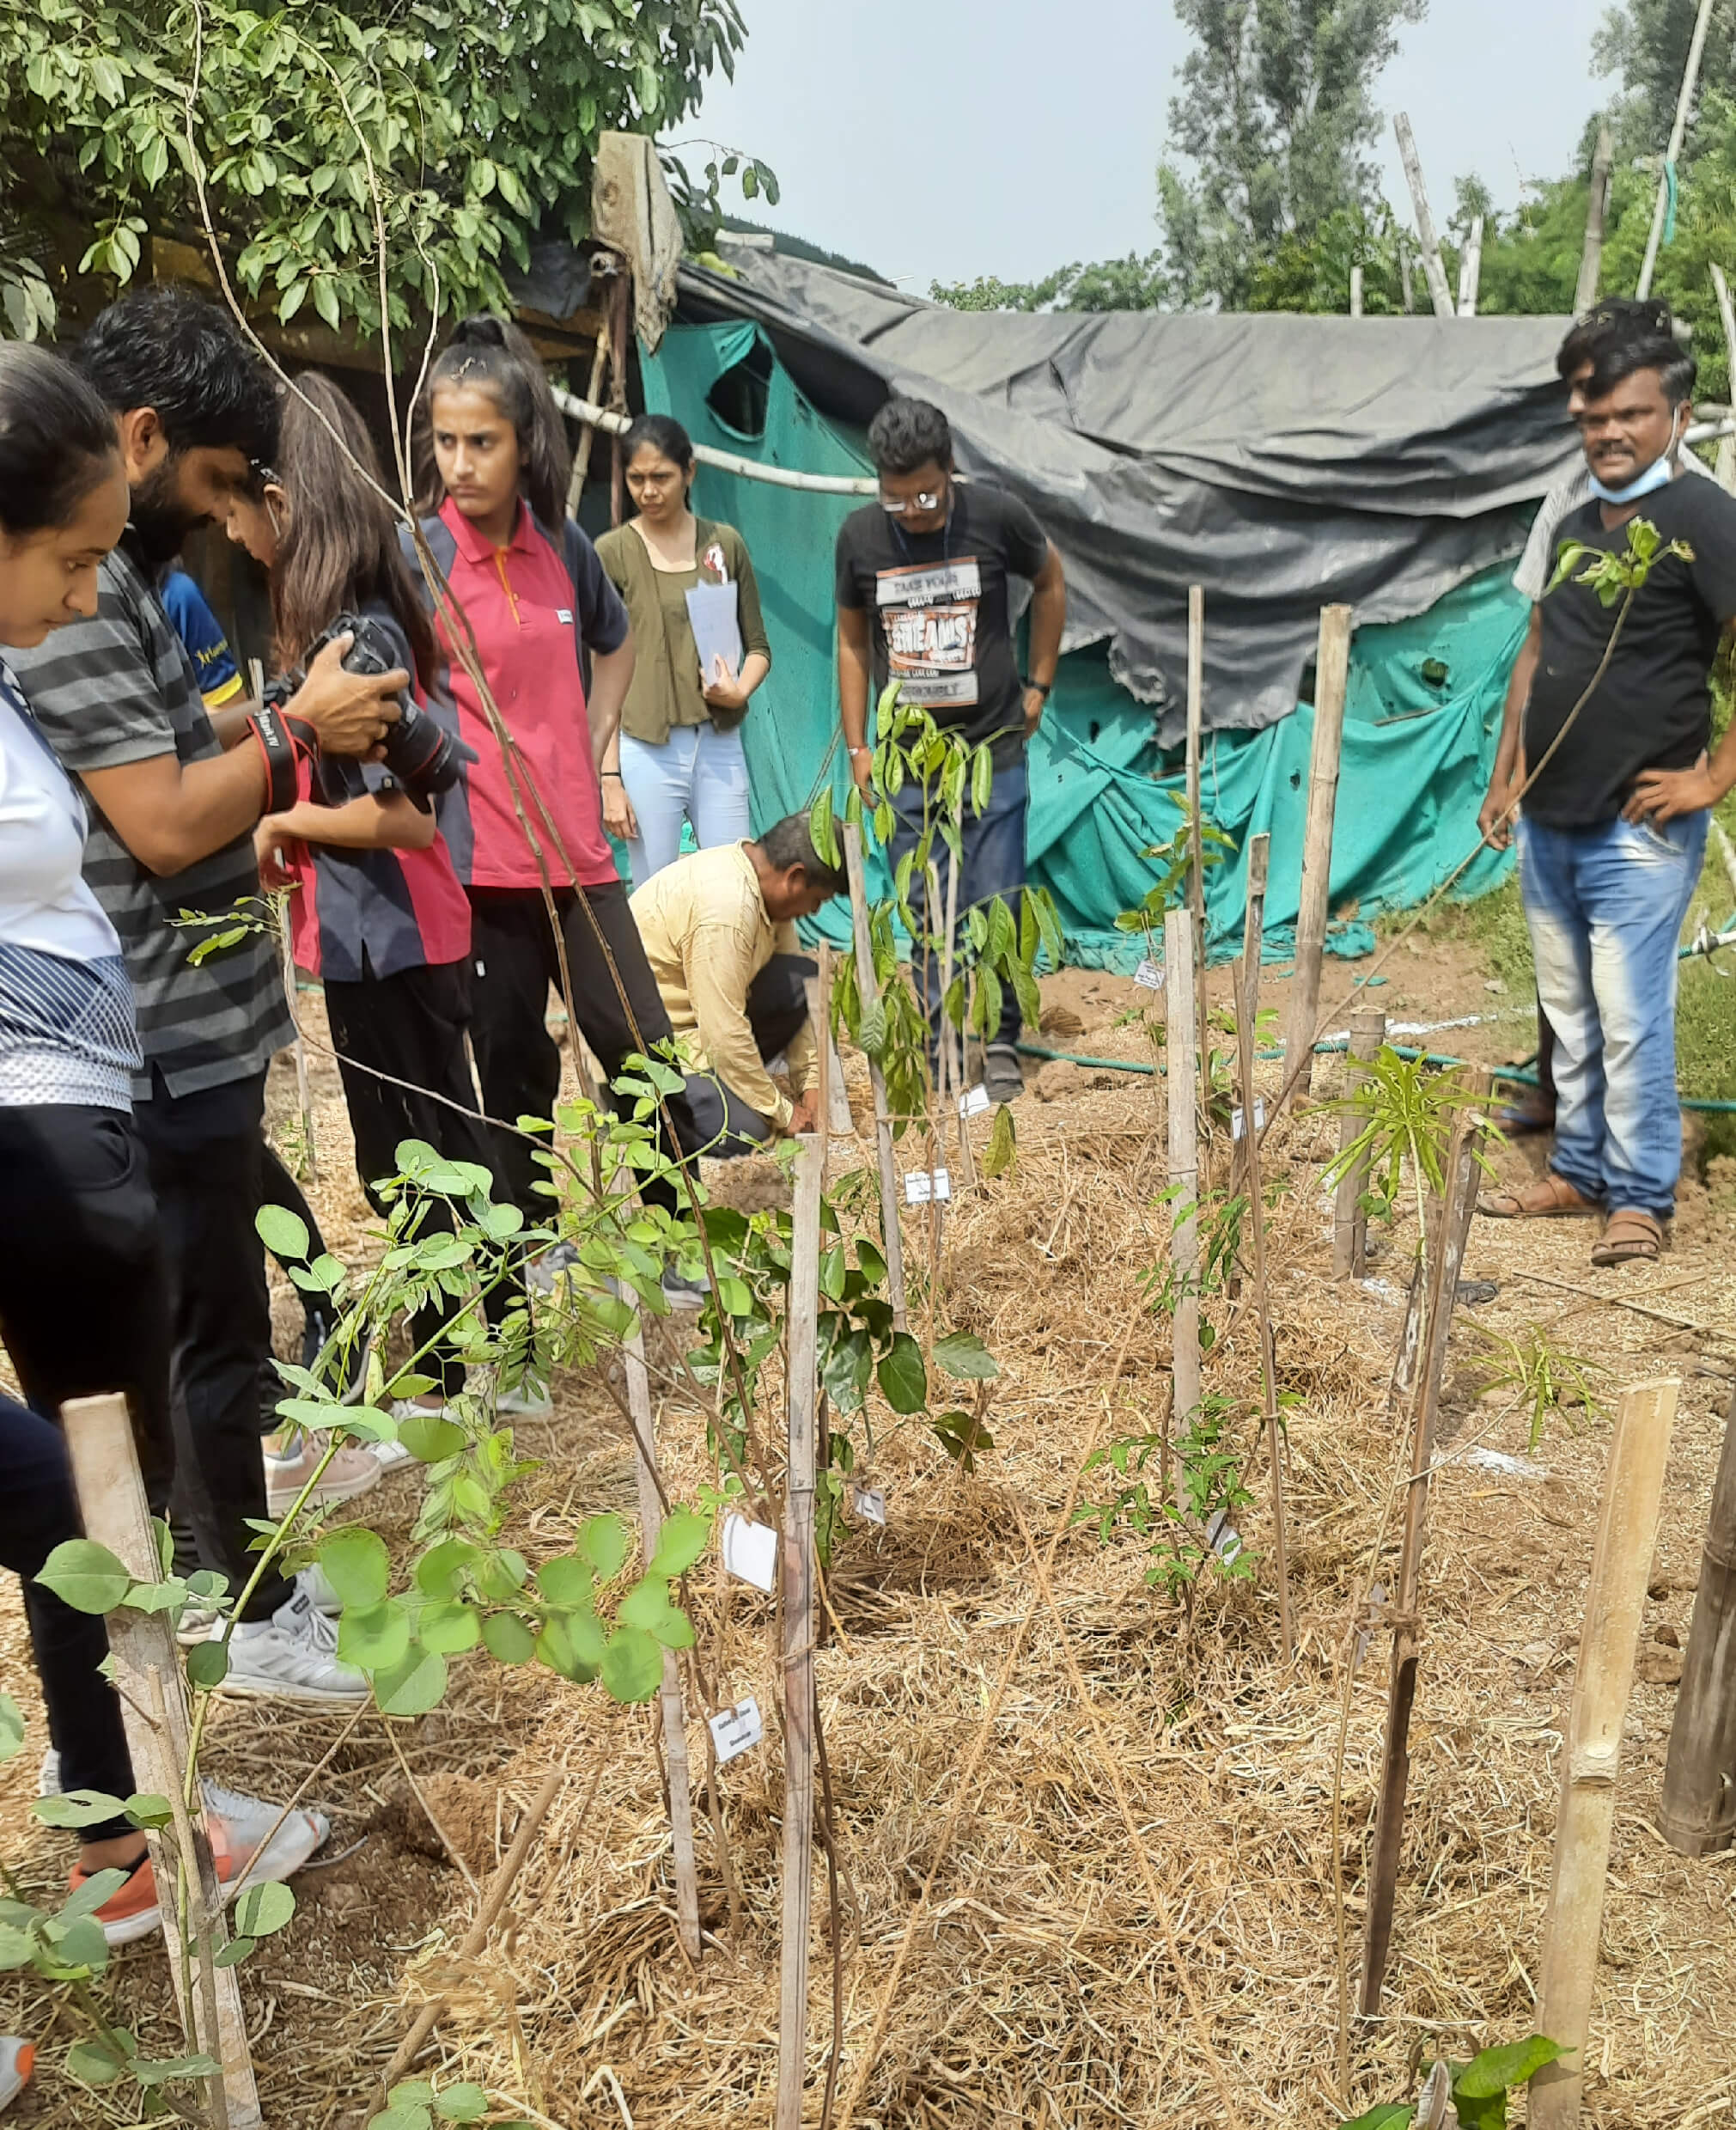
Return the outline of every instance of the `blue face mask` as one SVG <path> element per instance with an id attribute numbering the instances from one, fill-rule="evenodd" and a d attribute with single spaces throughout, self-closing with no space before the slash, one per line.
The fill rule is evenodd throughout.
<path id="1" fill-rule="evenodd" d="M 1666 454 L 1626 486 L 1617 489 L 1605 485 L 1593 473 L 1589 476 L 1589 485 L 1593 495 L 1609 504 L 1621 505 L 1635 501 L 1668 484 L 1672 478 L 1672 458 Z"/>

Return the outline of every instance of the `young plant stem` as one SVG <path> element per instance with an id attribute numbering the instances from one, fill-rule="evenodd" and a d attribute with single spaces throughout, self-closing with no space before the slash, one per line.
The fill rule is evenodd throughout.
<path id="1" fill-rule="evenodd" d="M 188 2037 L 197 2051 L 201 2046 L 222 2065 L 225 2055 L 216 1991 L 216 1945 L 211 1917 L 207 1908 L 195 1833 L 186 1798 L 172 1790 L 169 1797 L 177 1845 L 176 1900 L 179 1953 L 188 2005 L 197 2001 L 203 2016 L 204 2036 L 194 2023 Z M 230 2118 L 223 2072 L 221 2068 L 202 2081 L 210 2115 L 218 2130 L 229 2130 Z M 166 1742 L 171 1734 L 162 1671 L 157 1664 L 149 1666 L 147 1678 L 153 1718 Z M 191 1956 L 197 1951 L 196 1972 Z"/>
<path id="2" fill-rule="evenodd" d="M 885 1075 L 880 1059 L 870 1054 L 868 1061 L 875 1120 L 876 1147 L 882 1216 L 882 1239 L 887 1264 L 890 1295 L 895 1329 L 907 1329 L 905 1271 L 898 1188 Z M 873 957 L 872 935 L 867 902 L 861 830 L 853 821 L 844 822 L 843 834 L 852 913 L 856 986 L 864 1012 L 880 1003 L 880 993 Z"/>

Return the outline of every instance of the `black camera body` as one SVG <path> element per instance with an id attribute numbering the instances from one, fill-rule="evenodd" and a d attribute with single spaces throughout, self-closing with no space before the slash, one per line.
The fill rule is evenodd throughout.
<path id="1" fill-rule="evenodd" d="M 427 812 L 432 797 L 454 787 L 462 777 L 464 762 L 474 754 L 415 702 L 407 690 L 398 692 L 399 720 L 387 727 L 383 741 L 384 765 L 417 806 Z M 341 613 L 308 648 L 306 656 L 308 664 L 332 638 L 348 632 L 355 639 L 341 661 L 345 670 L 360 674 L 383 674 L 399 667 L 400 661 L 391 635 L 370 616 Z M 367 791 L 358 761 L 322 755 L 317 772 L 324 803 L 337 806 Z"/>

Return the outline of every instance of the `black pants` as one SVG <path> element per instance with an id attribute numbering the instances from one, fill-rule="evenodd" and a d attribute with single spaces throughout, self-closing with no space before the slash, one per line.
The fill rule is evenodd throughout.
<path id="1" fill-rule="evenodd" d="M 397 1147 L 405 1138 L 423 1139 L 448 1158 L 496 1169 L 492 1138 L 476 1113 L 476 1094 L 464 1045 L 469 1011 L 468 965 L 462 962 L 411 968 L 385 978 L 325 984 L 325 998 L 355 1141 L 357 1173 L 371 1206 L 383 1217 L 387 1209 L 375 1186 L 398 1173 Z M 436 1376 L 445 1396 L 455 1396 L 464 1388 L 464 1364 L 436 1342 L 453 1310 L 432 1301 L 413 1313 L 411 1326 L 419 1371 Z M 449 1232 L 452 1219 L 444 1201 L 429 1199 L 421 1232 Z M 516 1296 L 516 1290 L 496 1283 L 486 1297 L 487 1314 L 498 1323 Z"/>
<path id="2" fill-rule="evenodd" d="M 168 1285 L 168 1319 L 172 1339 L 172 1395 L 177 1449 L 176 1505 L 195 1533 L 201 1563 L 228 1578 L 233 1599 L 258 1565 L 248 1521 L 266 1516 L 265 1475 L 259 1441 L 260 1382 L 271 1353 L 271 1323 L 264 1253 L 253 1221 L 259 1205 L 265 1075 L 261 1073 L 176 1099 L 154 1073 L 152 1100 L 137 1104 L 136 1114 L 157 1201 Z M 250 1621 L 266 1618 L 293 1595 L 291 1585 L 275 1570 L 266 1574 L 242 1615 Z"/>
<path id="3" fill-rule="evenodd" d="M 125 1798 L 135 1789 L 118 1696 L 97 1669 L 110 1653 L 103 1618 L 75 1610 L 34 1580 L 57 1545 L 82 1535 L 64 1443 L 56 1426 L 9 1399 L 0 1395 L 0 1565 L 20 1577 L 52 1743 L 59 1755 L 63 1790 L 88 1789 Z M 117 1818 L 81 1830 L 84 1841 L 113 1840 L 134 1831 L 127 1821 Z"/>
<path id="4" fill-rule="evenodd" d="M 484 1108 L 490 1116 L 512 1123 L 521 1115 L 551 1118 L 560 1082 L 560 1055 L 545 1024 L 550 986 L 558 986 L 559 967 L 547 912 L 539 889 L 472 889 L 475 1026 L 472 1039 Z M 628 905 L 626 889 L 619 881 L 584 890 L 596 929 L 571 888 L 555 892 L 580 1031 L 612 1083 L 634 1052 L 652 1053 L 672 1038 L 671 1028 Z M 496 1132 L 499 1169 L 512 1197 L 533 1224 L 548 1220 L 552 1201 L 531 1187 L 548 1175 L 529 1142 L 515 1134 Z M 679 1148 L 663 1150 L 670 1157 L 694 1152 L 701 1141 L 685 1093 L 667 1099 Z M 679 1194 L 666 1182 L 645 1187 L 646 1200 L 675 1211 Z M 630 1021 L 598 941 L 598 930 L 606 942 L 631 1010 Z"/>
<path id="5" fill-rule="evenodd" d="M 805 956 L 776 953 L 750 986 L 744 1005 L 761 1061 L 768 1061 L 783 1053 L 809 1019 L 804 979 L 817 974 L 817 963 Z M 771 1120 L 749 1105 L 718 1076 L 690 1075 L 686 1089 L 704 1151 L 720 1159 L 753 1152 L 771 1137 Z"/>

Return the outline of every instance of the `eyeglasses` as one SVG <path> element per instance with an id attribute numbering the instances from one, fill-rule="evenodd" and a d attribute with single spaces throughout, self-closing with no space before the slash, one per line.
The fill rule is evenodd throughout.
<path id="1" fill-rule="evenodd" d="M 902 499 L 890 498 L 882 491 L 879 497 L 880 507 L 891 516 L 904 516 L 913 514 L 928 514 L 941 509 L 946 501 L 947 492 L 944 489 L 935 492 L 921 491 L 912 498 Z"/>

